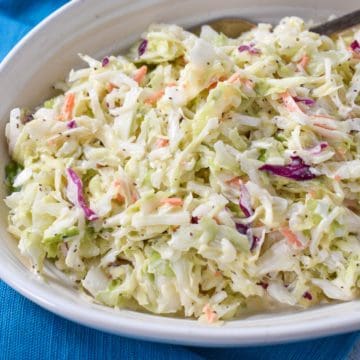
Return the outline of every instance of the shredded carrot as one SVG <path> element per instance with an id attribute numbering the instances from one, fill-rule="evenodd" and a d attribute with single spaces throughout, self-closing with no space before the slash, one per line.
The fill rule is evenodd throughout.
<path id="1" fill-rule="evenodd" d="M 297 104 L 293 97 L 288 93 L 290 92 L 286 92 L 282 94 L 281 95 L 282 99 L 285 106 L 288 111 L 293 112 L 299 112 L 303 113 L 303 112 Z"/>
<path id="2" fill-rule="evenodd" d="M 225 76 L 221 76 L 218 78 L 213 78 L 210 80 L 210 84 L 207 89 L 210 90 L 214 88 L 218 85 L 218 83 L 226 80 L 226 77 Z"/>
<path id="3" fill-rule="evenodd" d="M 221 271 L 215 271 L 214 274 L 217 278 L 218 277 L 222 276 L 222 275 Z"/>
<path id="4" fill-rule="evenodd" d="M 137 70 L 133 78 L 138 84 L 142 84 L 141 83 L 144 79 L 147 73 L 148 68 L 146 67 L 148 66 L 144 65 Z"/>
<path id="5" fill-rule="evenodd" d="M 109 82 L 106 86 L 106 90 L 110 93 L 113 89 L 118 88 L 118 86 L 111 82 Z"/>
<path id="6" fill-rule="evenodd" d="M 241 186 L 239 185 L 243 182 L 242 181 L 240 177 L 235 177 L 233 178 L 232 178 L 228 180 L 224 181 L 228 184 L 232 186 Z"/>
<path id="7" fill-rule="evenodd" d="M 304 55 L 298 63 L 298 65 L 297 63 L 299 69 L 301 70 L 305 70 L 307 65 L 308 65 L 310 58 L 308 55 Z"/>
<path id="8" fill-rule="evenodd" d="M 169 142 L 169 140 L 167 139 L 160 138 L 156 141 L 155 146 L 158 148 L 160 148 L 168 146 Z"/>
<path id="9" fill-rule="evenodd" d="M 337 130 L 337 129 L 333 127 L 326 124 L 315 122 L 314 125 L 315 126 L 328 130 Z"/>
<path id="10" fill-rule="evenodd" d="M 138 199 L 138 196 L 136 192 L 134 191 L 135 190 L 131 191 L 131 199 L 134 204 Z"/>
<path id="11" fill-rule="evenodd" d="M 241 81 L 241 78 L 239 74 L 237 73 L 232 74 L 230 77 L 229 77 L 227 81 L 230 83 L 234 83 L 238 81 Z"/>
<path id="12" fill-rule="evenodd" d="M 117 192 L 114 197 L 114 199 L 120 203 L 123 203 L 125 199 L 120 193 L 120 190 L 123 186 L 123 182 L 120 180 L 115 180 L 114 183 L 114 187 L 115 187 Z"/>
<path id="13" fill-rule="evenodd" d="M 177 83 L 175 82 L 171 82 L 167 84 L 166 87 L 173 87 L 177 86 Z"/>
<path id="14" fill-rule="evenodd" d="M 340 182 L 341 180 L 341 179 L 340 175 L 335 175 L 334 178 L 335 181 Z"/>
<path id="15" fill-rule="evenodd" d="M 182 206 L 183 204 L 183 200 L 180 198 L 163 198 L 165 199 L 161 199 L 160 202 L 162 204 L 167 204 L 175 206 Z"/>
<path id="16" fill-rule="evenodd" d="M 114 185 L 118 192 L 115 198 L 117 200 L 120 202 L 119 200 L 122 199 L 118 196 L 120 196 L 125 200 L 119 193 L 121 188 L 124 187 L 124 183 L 122 180 L 118 179 L 114 181 Z M 132 203 L 136 202 L 138 200 L 138 196 L 135 189 L 132 187 L 130 187 L 130 195 Z"/>
<path id="17" fill-rule="evenodd" d="M 218 81 L 214 81 L 216 82 L 212 82 L 208 87 L 208 90 L 214 89 L 217 85 L 218 83 Z"/>
<path id="18" fill-rule="evenodd" d="M 57 144 L 56 143 L 56 139 L 49 139 L 51 140 L 47 140 L 47 143 L 49 146 Z"/>
<path id="19" fill-rule="evenodd" d="M 242 81 L 246 87 L 249 87 L 247 88 L 253 89 L 255 87 L 255 83 L 249 79 L 243 79 Z"/>
<path id="20" fill-rule="evenodd" d="M 317 190 L 311 189 L 309 190 L 308 191 L 308 192 L 311 198 L 316 198 L 317 196 L 317 192 L 315 191 Z"/>
<path id="21" fill-rule="evenodd" d="M 245 78 L 241 78 L 240 74 L 236 73 L 234 73 L 228 78 L 228 82 L 231 83 L 235 83 L 238 81 L 240 81 L 240 83 L 251 89 L 253 89 L 255 86 L 254 82 L 249 79 Z"/>
<path id="22" fill-rule="evenodd" d="M 75 103 L 75 94 L 73 93 L 68 93 L 65 97 L 64 105 L 63 105 L 60 116 L 63 121 L 69 120 L 71 119 Z"/>
<path id="23" fill-rule="evenodd" d="M 334 120 L 334 118 L 328 115 L 318 114 L 316 115 L 312 115 L 313 117 L 320 118 L 324 118 Z"/>
<path id="24" fill-rule="evenodd" d="M 164 90 L 160 90 L 155 92 L 143 101 L 146 102 L 144 103 L 152 105 L 156 103 L 164 94 Z"/>
<path id="25" fill-rule="evenodd" d="M 124 199 L 125 200 L 123 196 L 120 194 L 118 192 L 114 198 L 117 202 L 121 204 L 124 203 Z"/>
<path id="26" fill-rule="evenodd" d="M 210 324 L 215 322 L 218 318 L 216 311 L 214 311 L 210 305 L 211 304 L 206 304 L 203 309 L 203 311 L 207 320 Z"/>
<path id="27" fill-rule="evenodd" d="M 116 187 L 120 187 L 124 184 L 123 183 L 122 181 L 117 179 L 117 180 L 114 181 L 114 186 Z"/>
<path id="28" fill-rule="evenodd" d="M 303 245 L 302 243 L 292 231 L 287 227 L 283 227 L 279 229 L 281 230 L 279 231 L 283 234 L 282 235 L 286 237 L 289 243 L 290 243 L 297 246 L 298 247 L 303 247 Z"/>

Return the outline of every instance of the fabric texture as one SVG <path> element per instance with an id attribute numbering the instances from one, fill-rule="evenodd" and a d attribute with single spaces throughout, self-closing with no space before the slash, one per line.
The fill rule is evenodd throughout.
<path id="1" fill-rule="evenodd" d="M 81 326 L 59 317 L 39 307 L 15 292 L 0 280 L 0 358 L 5 360 L 12 359 L 119 359 L 149 359 L 153 360 L 172 359 L 186 360 L 219 359 L 264 360 L 268 359 L 287 360 L 301 360 L 305 359 L 318 360 L 345 360 L 359 337 L 359 333 L 354 333 L 294 344 L 261 347 L 243 348 L 210 349 L 170 345 L 146 342 L 112 335 Z M 0 0 L 0 61 L 17 42 L 33 27 L 46 16 L 66 2 L 65 0 Z"/>

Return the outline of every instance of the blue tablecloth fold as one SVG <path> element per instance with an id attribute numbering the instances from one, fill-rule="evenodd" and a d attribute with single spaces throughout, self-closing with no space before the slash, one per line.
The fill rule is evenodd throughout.
<path id="1" fill-rule="evenodd" d="M 220 359 L 233 360 L 266 360 L 270 359 L 283 360 L 345 360 L 360 334 L 355 333 L 300 343 L 274 346 L 247 348 L 210 349 L 160 344 L 130 339 L 107 334 L 78 325 L 57 316 L 42 309 L 15 292 L 0 280 L 0 358 L 5 360 L 12 359 L 82 359 L 106 359 L 113 360 L 117 359 L 184 360 Z M 66 2 L 65 0 L 0 0 L 0 61 L 16 43 L 34 26 L 43 18 Z"/>

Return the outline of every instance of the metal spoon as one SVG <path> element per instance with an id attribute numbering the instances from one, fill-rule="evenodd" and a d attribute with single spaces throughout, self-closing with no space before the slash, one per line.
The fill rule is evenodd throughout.
<path id="1" fill-rule="evenodd" d="M 242 33 L 250 30 L 256 26 L 256 24 L 244 19 L 232 17 L 227 18 L 223 18 L 211 20 L 206 23 L 208 25 L 212 27 L 215 31 L 220 32 L 227 36 L 231 38 L 236 38 L 242 34 Z M 357 25 L 360 25 L 360 10 L 358 10 L 353 12 L 335 19 L 316 26 L 310 28 L 310 31 L 315 32 L 322 35 L 331 35 L 342 31 L 350 28 Z M 190 31 L 196 34 L 200 34 L 201 28 L 204 24 L 200 24 L 189 28 Z"/>

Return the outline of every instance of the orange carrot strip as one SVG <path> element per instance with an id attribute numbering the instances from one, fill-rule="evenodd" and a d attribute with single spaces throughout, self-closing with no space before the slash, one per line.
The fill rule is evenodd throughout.
<path id="1" fill-rule="evenodd" d="M 117 192 L 114 197 L 114 199 L 120 203 L 123 203 L 125 199 L 124 198 L 120 193 L 120 190 L 123 185 L 122 181 L 120 180 L 116 180 L 114 181 L 114 185 L 115 187 Z"/>
<path id="2" fill-rule="evenodd" d="M 117 202 L 121 204 L 123 203 L 125 199 L 124 198 L 121 194 L 118 193 L 114 198 Z"/>
<path id="3" fill-rule="evenodd" d="M 230 77 L 229 77 L 227 81 L 230 83 L 234 83 L 238 81 L 241 81 L 240 75 L 237 73 L 232 74 Z"/>
<path id="4" fill-rule="evenodd" d="M 135 190 L 132 190 L 131 193 L 131 199 L 134 204 L 138 199 L 138 196 Z"/>
<path id="5" fill-rule="evenodd" d="M 138 200 L 138 196 L 135 188 L 131 187 L 130 190 L 130 194 L 131 200 L 133 203 L 137 201 Z M 123 181 L 118 179 L 114 181 L 114 185 L 117 189 L 119 194 L 121 187 L 124 187 L 124 185 Z"/>
<path id="6" fill-rule="evenodd" d="M 328 115 L 325 115 L 320 114 L 316 115 L 311 115 L 314 117 L 319 118 L 323 118 L 330 119 L 334 120 L 334 118 Z"/>
<path id="7" fill-rule="evenodd" d="M 170 140 L 161 138 L 157 140 L 155 144 L 157 148 L 160 148 L 168 146 L 169 142 L 169 141 Z"/>
<path id="8" fill-rule="evenodd" d="M 289 243 L 290 243 L 297 246 L 298 247 L 303 247 L 303 245 L 302 243 L 292 231 L 287 227 L 283 227 L 279 229 L 281 230 L 279 231 L 283 234 L 282 235 L 286 237 Z"/>
<path id="9" fill-rule="evenodd" d="M 214 81 L 216 82 L 212 82 L 208 87 L 208 90 L 214 89 L 217 85 L 218 83 L 218 81 Z"/>
<path id="10" fill-rule="evenodd" d="M 224 181 L 228 184 L 232 186 L 240 186 L 240 185 L 242 182 L 240 177 L 236 177 L 232 178 L 228 180 Z"/>
<path id="11" fill-rule="evenodd" d="M 106 89 L 109 93 L 114 89 L 119 87 L 113 83 L 109 82 L 106 87 Z"/>
<path id="12" fill-rule="evenodd" d="M 68 93 L 65 97 L 64 105 L 63 105 L 61 113 L 61 120 L 67 121 L 65 120 L 70 120 L 72 116 L 73 110 L 75 103 L 75 94 L 73 93 Z"/>
<path id="13" fill-rule="evenodd" d="M 218 317 L 216 313 L 211 307 L 209 304 L 206 304 L 203 309 L 203 311 L 207 320 L 210 324 L 215 322 L 218 318 Z"/>
<path id="14" fill-rule="evenodd" d="M 162 204 L 167 204 L 175 206 L 182 206 L 183 204 L 183 200 L 180 198 L 163 198 L 165 199 L 161 199 L 160 202 Z"/>
<path id="15" fill-rule="evenodd" d="M 282 99 L 285 106 L 288 111 L 293 112 L 299 112 L 303 113 L 303 112 L 297 104 L 296 102 L 291 95 L 287 92 L 286 92 L 282 94 L 281 95 Z"/>
<path id="16" fill-rule="evenodd" d="M 117 179 L 117 180 L 114 181 L 114 186 L 117 187 L 121 187 L 123 185 L 122 181 Z"/>
<path id="17" fill-rule="evenodd" d="M 243 79 L 242 81 L 245 85 L 247 87 L 251 89 L 253 89 L 255 87 L 255 83 L 249 79 Z"/>
<path id="18" fill-rule="evenodd" d="M 341 179 L 340 175 L 335 175 L 334 178 L 335 181 L 340 182 L 341 180 Z"/>
<path id="19" fill-rule="evenodd" d="M 304 55 L 298 63 L 298 65 L 297 63 L 299 69 L 301 70 L 305 70 L 307 65 L 308 65 L 310 58 L 308 55 Z"/>
<path id="20" fill-rule="evenodd" d="M 314 122 L 314 126 L 315 126 L 328 130 L 337 130 L 337 129 L 333 127 L 326 124 L 324 124 L 316 122 L 315 124 Z"/>
<path id="21" fill-rule="evenodd" d="M 160 90 L 155 92 L 143 101 L 146 102 L 144 103 L 152 105 L 156 103 L 164 94 L 164 90 Z"/>
<path id="22" fill-rule="evenodd" d="M 138 84 L 142 84 L 141 83 L 144 79 L 147 73 L 148 68 L 146 67 L 148 66 L 144 65 L 137 70 L 133 78 Z"/>

